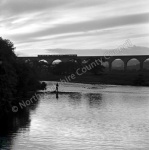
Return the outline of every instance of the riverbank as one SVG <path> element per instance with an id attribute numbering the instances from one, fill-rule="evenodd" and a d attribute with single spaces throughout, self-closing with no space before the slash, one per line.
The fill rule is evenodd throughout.
<path id="1" fill-rule="evenodd" d="M 46 81 L 50 81 L 65 82 L 79 83 L 94 84 L 100 84 L 117 85 L 125 85 L 142 86 L 149 86 L 149 73 L 147 72 L 139 73 L 141 72 L 113 72 L 115 71 L 108 73 L 104 73 L 100 75 L 93 75 L 88 73 L 80 76 L 76 76 L 76 78 L 70 80 L 68 79 L 69 75 L 51 75 L 47 78 L 45 78 Z"/>

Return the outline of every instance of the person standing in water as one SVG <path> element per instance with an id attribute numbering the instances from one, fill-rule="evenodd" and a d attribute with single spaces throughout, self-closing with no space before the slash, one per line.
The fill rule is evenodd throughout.
<path id="1" fill-rule="evenodd" d="M 59 85 L 57 82 L 56 87 L 56 91 L 58 94 L 58 89 Z"/>
<path id="2" fill-rule="evenodd" d="M 58 100 L 58 90 L 59 84 L 57 82 L 56 87 L 56 97 Z"/>

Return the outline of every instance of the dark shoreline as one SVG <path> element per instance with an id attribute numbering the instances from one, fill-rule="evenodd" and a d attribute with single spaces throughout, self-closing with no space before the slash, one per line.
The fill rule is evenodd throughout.
<path id="1" fill-rule="evenodd" d="M 94 84 L 111 85 L 119 85 L 134 86 L 138 86 L 149 87 L 149 72 L 139 73 L 141 72 L 134 72 L 136 73 L 131 72 L 127 73 L 121 72 L 113 72 L 109 73 L 105 73 L 101 75 L 97 75 L 87 74 L 81 76 L 77 76 L 75 79 L 68 81 L 64 79 L 68 76 L 66 75 L 49 75 L 48 77 L 44 78 L 44 81 L 50 81 L 61 82 L 62 80 L 66 82 L 67 83 L 77 83 L 90 84 Z"/>
<path id="2" fill-rule="evenodd" d="M 142 87 L 149 87 L 149 85 L 140 85 L 126 84 L 110 84 L 106 83 L 94 82 L 82 82 L 76 81 L 74 82 L 65 82 L 68 83 L 76 83 L 80 84 L 78 83 L 83 84 L 91 84 L 96 85 L 96 84 L 100 85 L 111 86 L 119 86 L 117 85 L 122 86 L 129 86 Z M 60 81 L 56 80 L 54 81 L 53 79 L 51 82 L 57 82 L 62 83 Z M 50 82 L 49 80 L 47 81 Z M 45 82 L 46 82 L 46 81 L 45 80 Z M 40 92 L 39 91 L 39 93 L 40 93 Z M 42 93 L 43 93 L 43 92 L 42 91 Z"/>

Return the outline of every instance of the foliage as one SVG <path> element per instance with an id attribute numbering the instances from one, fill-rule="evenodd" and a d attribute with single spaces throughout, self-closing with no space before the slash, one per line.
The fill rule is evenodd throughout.
<path id="1" fill-rule="evenodd" d="M 74 73 L 79 66 L 79 64 L 75 62 L 71 61 L 67 61 L 69 62 L 62 62 L 58 64 L 52 66 L 52 73 L 56 75 L 64 75 Z"/>
<path id="2" fill-rule="evenodd" d="M 18 62 L 17 61 L 16 72 L 18 76 L 17 81 L 18 79 L 17 89 L 17 93 L 21 93 L 21 91 L 24 95 L 25 94 L 29 91 L 33 91 L 40 87 L 40 81 L 39 83 L 38 78 L 36 74 L 36 70 L 28 64 L 23 62 Z"/>
<path id="3" fill-rule="evenodd" d="M 141 74 L 140 73 L 134 81 L 133 80 L 133 85 L 138 86 L 148 86 L 148 84 L 145 80 L 143 75 Z"/>
<path id="4" fill-rule="evenodd" d="M 15 48 L 13 44 L 10 40 L 6 39 L 2 39 L 0 36 L 0 57 L 4 60 L 2 61 L 6 61 L 12 64 L 13 63 L 15 62 L 16 58 L 16 56 L 14 52 Z"/>
<path id="5" fill-rule="evenodd" d="M 17 60 L 17 56 L 15 55 L 14 50 L 15 49 L 13 43 L 10 41 L 9 40 L 0 38 L 0 62 L 1 60 L 2 64 L 0 64 L 0 112 L 2 109 L 7 110 L 4 106 L 4 104 L 7 108 L 14 99 L 15 101 L 15 97 L 20 96 L 25 96 L 25 94 L 29 91 L 34 91 L 42 87 L 36 75 L 36 72 L 33 66 L 31 66 L 28 64 L 24 62 L 21 62 Z"/>
<path id="6" fill-rule="evenodd" d="M 84 64 L 80 61 L 74 61 L 62 62 L 58 64 L 52 66 L 52 73 L 56 75 L 65 75 L 73 73 L 75 73 L 75 71 L 79 68 L 83 68 L 85 66 L 90 66 L 93 62 L 95 65 L 95 59 L 91 58 L 89 58 L 87 62 L 87 63 Z M 97 65 L 96 63 L 96 67 L 94 64 L 93 68 L 92 66 L 90 72 L 94 74 L 95 75 L 96 75 L 103 72 L 104 68 L 104 67 L 99 61 Z"/>
<path id="7" fill-rule="evenodd" d="M 86 65 L 90 65 L 93 64 L 91 63 L 96 64 L 96 66 L 94 65 L 90 71 L 92 73 L 95 75 L 103 73 L 103 72 L 105 68 L 102 64 L 102 62 L 106 61 L 103 59 L 99 61 L 96 63 L 96 59 L 94 58 L 89 58 L 89 59 Z M 98 63 L 99 64 L 97 64 L 97 63 Z"/>

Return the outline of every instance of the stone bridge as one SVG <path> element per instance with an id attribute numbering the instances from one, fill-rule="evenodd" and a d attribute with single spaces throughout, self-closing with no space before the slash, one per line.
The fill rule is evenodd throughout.
<path id="1" fill-rule="evenodd" d="M 39 55 L 36 57 L 18 57 L 19 60 L 28 61 L 28 60 L 31 61 L 38 61 L 38 62 L 42 60 L 44 60 L 48 62 L 48 64 L 52 64 L 53 62 L 53 61 L 57 60 L 61 60 L 62 62 L 66 62 L 70 60 L 78 58 L 77 57 L 77 55 Z"/>
<path id="2" fill-rule="evenodd" d="M 112 64 L 115 60 L 119 59 L 123 61 L 124 65 L 124 71 L 128 70 L 127 69 L 128 62 L 133 59 L 137 59 L 140 63 L 139 62 L 140 66 L 140 71 L 144 70 L 143 69 L 143 67 L 145 60 L 149 59 L 149 55 L 131 55 L 115 56 L 85 56 L 69 55 L 39 55 L 36 57 L 18 57 L 19 60 L 26 61 L 28 60 L 33 61 L 38 61 L 38 62 L 42 60 L 43 60 L 47 61 L 49 64 L 53 64 L 51 63 L 56 60 L 61 60 L 63 62 L 67 62 L 71 60 L 75 60 L 81 62 L 85 61 L 83 60 L 88 60 L 92 58 L 95 59 L 103 59 L 104 61 L 104 58 L 106 62 L 108 62 L 109 69 L 111 72 L 112 68 Z"/>

